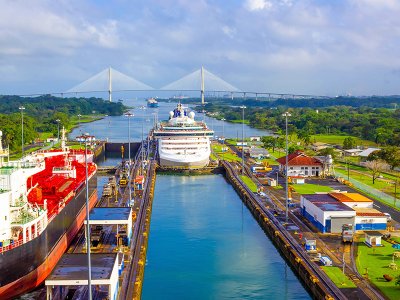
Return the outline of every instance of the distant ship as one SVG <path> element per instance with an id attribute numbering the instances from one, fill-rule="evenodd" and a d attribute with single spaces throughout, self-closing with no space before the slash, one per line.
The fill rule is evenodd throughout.
<path id="1" fill-rule="evenodd" d="M 161 122 L 153 131 L 153 137 L 158 140 L 158 150 L 160 166 L 165 167 L 177 167 L 185 169 L 190 169 L 203 168 L 209 164 L 209 157 L 211 152 L 210 145 L 210 138 L 215 133 L 208 128 L 204 122 L 196 122 L 194 119 L 195 114 L 193 111 L 188 114 L 186 109 L 179 103 L 175 109 L 170 112 L 169 122 Z"/>
<path id="2" fill-rule="evenodd" d="M 28 155 L 17 161 L 4 161 L 9 152 L 1 147 L 1 130 L 0 133 L 0 277 L 0 299 L 12 299 L 40 285 L 51 272 L 81 227 L 86 215 L 85 154 L 84 150 L 70 150 L 66 147 L 65 129 L 62 133 L 62 149 L 38 152 Z M 96 176 L 97 166 L 92 162 L 93 156 L 91 151 L 88 155 L 89 208 L 93 207 L 97 199 L 97 181 Z"/>
<path id="3" fill-rule="evenodd" d="M 154 107 L 152 108 L 158 107 L 158 101 L 154 98 L 149 98 L 147 101 L 147 106 L 150 107 Z"/>

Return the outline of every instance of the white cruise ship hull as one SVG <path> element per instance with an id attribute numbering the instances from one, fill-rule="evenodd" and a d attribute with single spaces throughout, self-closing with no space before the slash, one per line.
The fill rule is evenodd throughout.
<path id="1" fill-rule="evenodd" d="M 209 163 L 209 153 L 208 155 L 198 156 L 171 155 L 167 155 L 160 153 L 160 166 L 163 167 L 171 167 L 184 168 L 193 169 L 202 168 L 208 165 Z"/>

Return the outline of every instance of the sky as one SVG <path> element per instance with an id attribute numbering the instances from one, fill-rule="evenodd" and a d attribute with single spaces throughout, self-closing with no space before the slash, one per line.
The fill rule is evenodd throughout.
<path id="1" fill-rule="evenodd" d="M 242 91 L 323 95 L 387 95 L 400 94 L 400 1 L 394 0 L 218 0 L 0 0 L 0 94 L 17 94 L 63 92 L 110 66 L 119 71 L 157 89 L 197 70 L 202 66 Z"/>

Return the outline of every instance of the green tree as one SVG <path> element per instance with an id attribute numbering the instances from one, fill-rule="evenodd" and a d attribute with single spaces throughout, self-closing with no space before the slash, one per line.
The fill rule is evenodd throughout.
<path id="1" fill-rule="evenodd" d="M 392 170 L 396 167 L 400 166 L 400 147 L 393 146 L 389 146 L 379 151 L 378 154 L 380 157 L 382 159 L 389 165 L 391 170 Z"/>
<path id="2" fill-rule="evenodd" d="M 275 149 L 277 145 L 277 139 L 275 137 L 271 136 L 263 136 L 261 139 L 261 140 L 263 143 L 264 148 L 271 149 L 272 149 L 273 152 L 275 152 Z"/>
<path id="3" fill-rule="evenodd" d="M 337 156 L 335 151 L 334 148 L 328 147 L 329 148 L 321 149 L 317 154 L 320 156 L 326 156 L 331 155 L 333 159 Z"/>
<path id="4" fill-rule="evenodd" d="M 356 147 L 356 142 L 354 138 L 350 137 L 346 137 L 343 142 L 343 149 L 351 149 Z"/>

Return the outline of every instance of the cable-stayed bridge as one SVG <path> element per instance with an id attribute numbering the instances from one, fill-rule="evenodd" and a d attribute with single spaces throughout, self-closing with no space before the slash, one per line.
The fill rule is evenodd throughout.
<path id="1" fill-rule="evenodd" d="M 258 100 L 259 97 L 264 99 L 271 100 L 280 98 L 293 99 L 316 98 L 327 98 L 326 96 L 306 95 L 287 93 L 278 93 L 258 91 L 248 91 L 242 90 L 229 83 L 211 72 L 202 67 L 198 70 L 186 75 L 179 79 L 158 89 L 156 89 L 136 79 L 110 67 L 105 69 L 80 83 L 64 92 L 53 92 L 49 94 L 59 94 L 62 96 L 69 94 L 82 94 L 89 93 L 108 92 L 109 101 L 112 101 L 112 92 L 151 92 L 160 91 L 169 92 L 173 91 L 178 92 L 201 92 L 202 104 L 204 104 L 204 95 L 206 91 L 209 93 L 223 93 L 225 97 L 230 96 L 232 100 L 236 96 L 245 98 L 251 96 Z M 34 96 L 43 94 L 36 94 L 34 95 L 20 95 L 23 96 Z"/>

